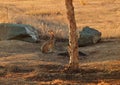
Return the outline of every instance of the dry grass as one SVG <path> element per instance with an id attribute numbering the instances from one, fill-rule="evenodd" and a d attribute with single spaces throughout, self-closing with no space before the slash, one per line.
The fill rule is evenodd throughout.
<path id="1" fill-rule="evenodd" d="M 69 36 L 65 34 L 69 33 L 68 32 L 68 29 L 66 28 L 67 24 L 66 13 L 64 2 L 64 0 L 58 1 L 60 2 L 53 0 L 45 0 L 47 1 L 41 0 L 42 1 L 37 0 L 33 1 L 29 0 L 21 0 L 23 1 L 14 0 L 8 1 L 6 0 L 2 2 L 0 1 L 1 6 L 0 7 L 1 11 L 0 12 L 0 16 L 1 18 L 0 22 L 6 22 L 19 23 L 30 24 L 39 29 L 43 34 L 47 34 L 47 32 L 49 29 L 53 29 L 56 31 L 56 35 L 57 37 L 61 37 L 61 36 L 66 38 Z M 120 28 L 119 24 L 120 26 L 119 19 L 120 20 L 119 16 L 120 12 L 119 7 L 120 9 L 119 0 L 88 0 L 90 1 L 84 0 L 74 0 L 74 2 L 76 17 L 77 25 L 79 29 L 83 28 L 85 26 L 89 26 L 94 28 L 102 32 L 102 37 L 105 38 L 119 38 L 120 36 L 119 30 Z M 41 20 L 44 20 L 44 22 L 41 22 Z M 55 24 L 57 23 L 58 25 Z"/>

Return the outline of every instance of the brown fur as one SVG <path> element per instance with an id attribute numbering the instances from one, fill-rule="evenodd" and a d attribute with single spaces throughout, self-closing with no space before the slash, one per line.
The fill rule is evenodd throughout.
<path id="1" fill-rule="evenodd" d="M 42 44 L 41 49 L 42 53 L 46 53 L 53 52 L 54 45 L 55 43 L 55 39 L 54 32 L 53 31 L 49 31 L 50 38 L 47 42 L 43 43 L 43 46 Z"/>

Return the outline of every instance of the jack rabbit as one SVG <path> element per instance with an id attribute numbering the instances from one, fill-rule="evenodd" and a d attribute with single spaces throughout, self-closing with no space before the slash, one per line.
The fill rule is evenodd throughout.
<path id="1" fill-rule="evenodd" d="M 53 52 L 54 47 L 55 43 L 55 36 L 53 31 L 48 31 L 48 32 L 50 36 L 50 38 L 47 42 L 43 43 L 43 46 L 42 44 L 41 49 L 42 53 L 48 53 Z"/>

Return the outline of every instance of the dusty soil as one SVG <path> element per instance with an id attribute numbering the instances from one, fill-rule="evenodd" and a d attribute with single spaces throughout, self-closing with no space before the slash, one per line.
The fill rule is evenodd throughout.
<path id="1" fill-rule="evenodd" d="M 64 52 L 65 50 L 66 42 L 56 42 L 56 49 L 54 53 L 46 54 L 42 54 L 40 50 L 40 47 L 43 42 L 37 43 L 31 43 L 20 41 L 15 40 L 7 41 L 0 41 L 0 85 L 51 85 L 49 84 L 55 85 L 59 85 L 57 84 L 64 85 L 68 84 L 71 85 L 119 85 L 120 83 L 120 51 L 119 53 L 120 47 L 120 40 L 112 39 L 108 40 L 103 40 L 99 43 L 95 45 L 83 47 L 80 47 L 79 50 L 80 51 L 88 55 L 86 56 L 80 56 L 80 65 L 79 70 L 78 72 L 68 73 L 62 72 L 62 71 L 67 64 L 68 64 L 69 58 L 64 56 L 58 56 L 58 53 Z"/>

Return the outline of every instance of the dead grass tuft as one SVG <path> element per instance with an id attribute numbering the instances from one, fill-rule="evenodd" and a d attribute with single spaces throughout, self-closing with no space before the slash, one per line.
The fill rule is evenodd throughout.
<path id="1" fill-rule="evenodd" d="M 104 82 L 106 81 L 102 81 L 96 85 L 109 85 L 111 84 Z"/>
<path id="2" fill-rule="evenodd" d="M 22 66 L 12 65 L 7 65 L 9 66 L 5 66 L 7 67 L 5 68 L 7 73 L 22 73 L 31 72 L 35 69 L 31 68 Z"/>
<path id="3" fill-rule="evenodd" d="M 7 75 L 6 74 L 6 70 L 4 66 L 0 66 L 0 77 L 3 76 Z"/>
<path id="4" fill-rule="evenodd" d="M 48 16 L 56 16 L 61 15 L 63 14 L 59 11 L 55 9 L 51 10 L 49 9 L 45 9 L 47 10 L 34 10 L 28 11 L 24 14 L 28 15 L 32 16 L 30 15 L 35 16 L 43 16 L 41 17 Z"/>

